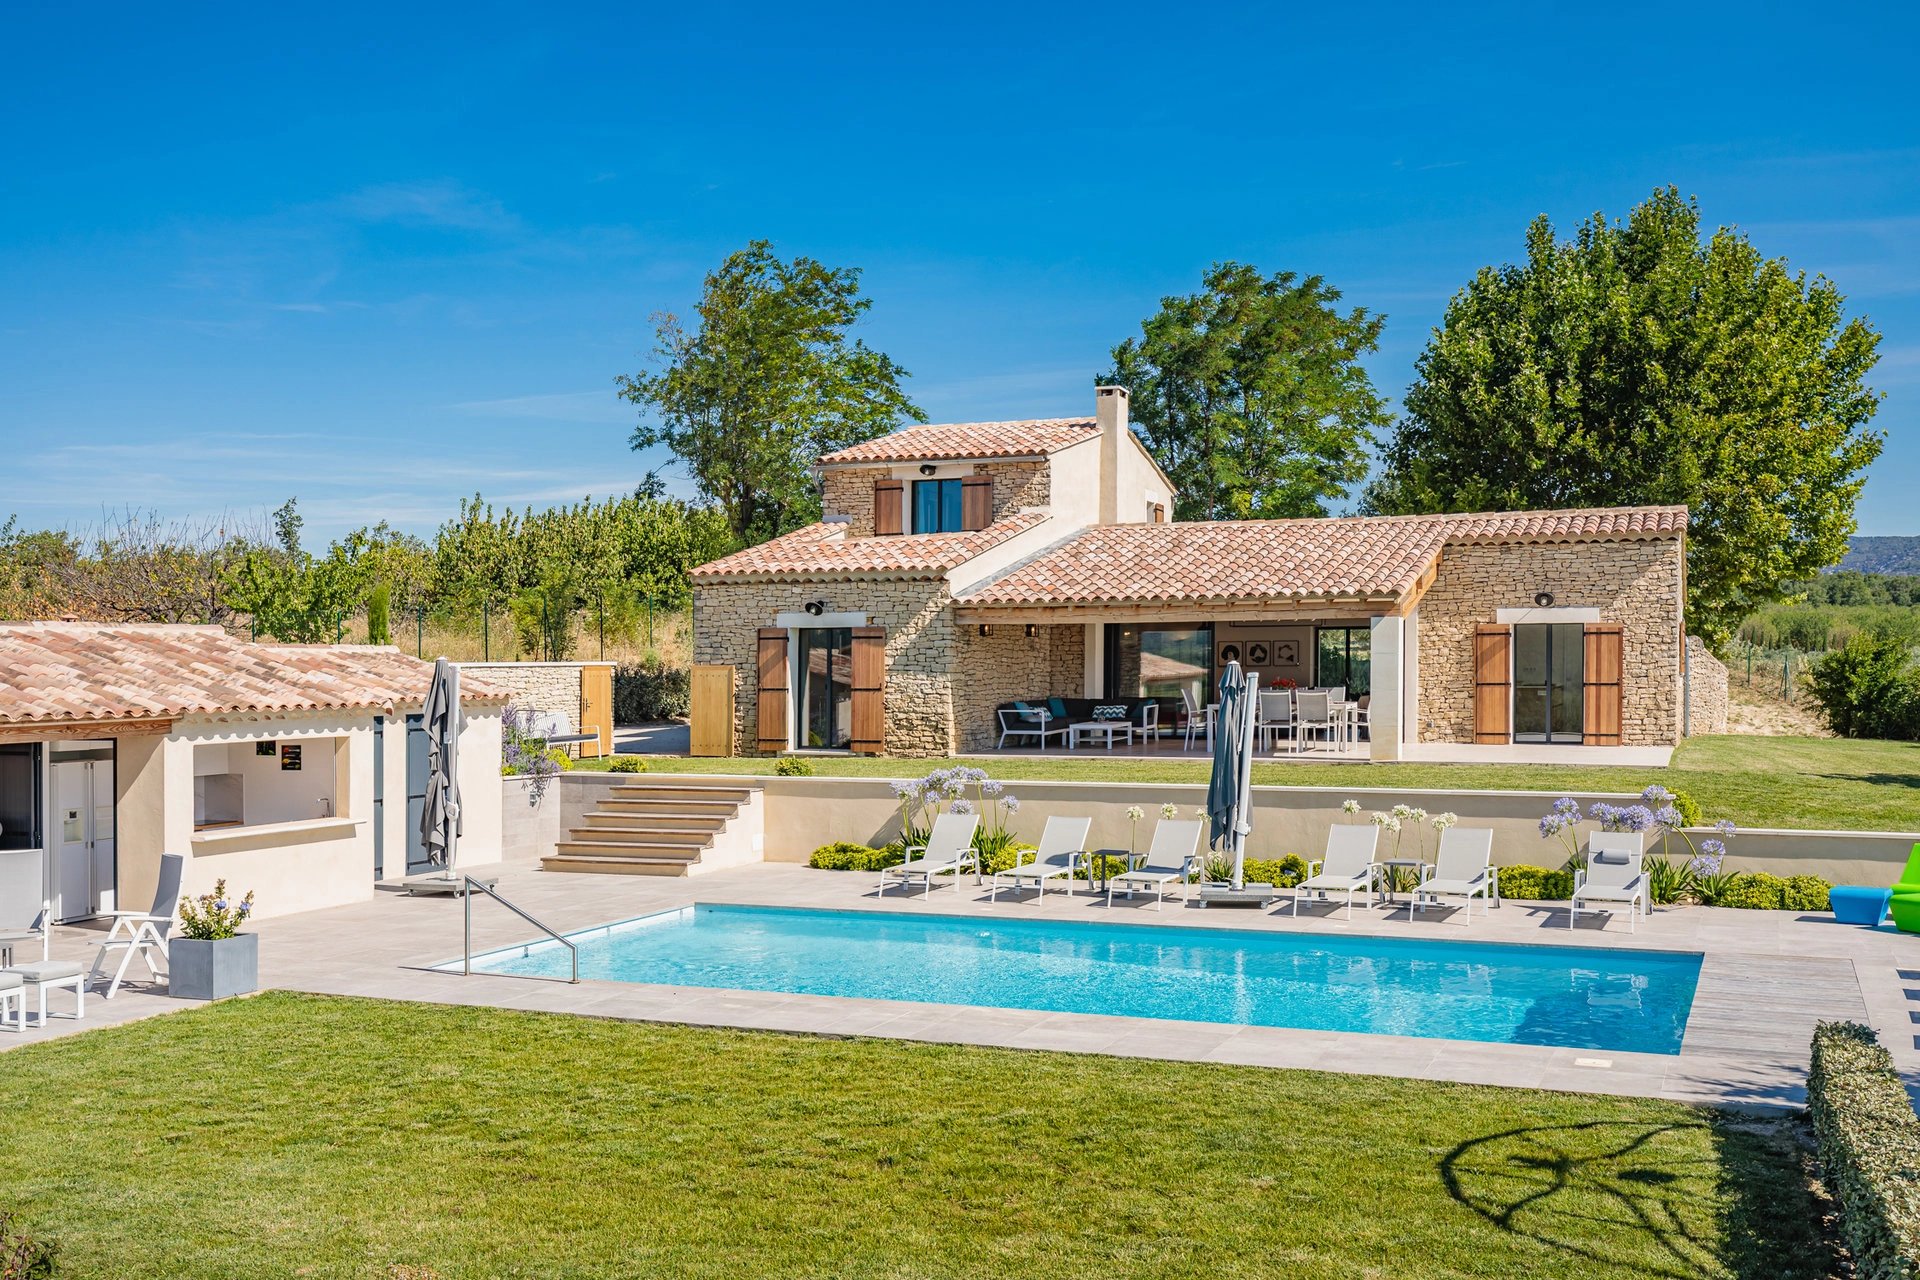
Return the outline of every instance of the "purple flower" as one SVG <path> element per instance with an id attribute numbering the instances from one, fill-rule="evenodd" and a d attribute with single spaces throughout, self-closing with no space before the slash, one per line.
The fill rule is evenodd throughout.
<path id="1" fill-rule="evenodd" d="M 1704 854 L 1715 860 L 1717 869 L 1718 860 L 1724 856 L 1727 847 L 1721 841 L 1714 839 L 1707 839 L 1702 842 L 1701 848 Z"/>
<path id="2" fill-rule="evenodd" d="M 950 808 L 950 812 L 957 815 L 973 814 L 974 810 L 972 803 L 965 798 L 955 799 Z"/>
<path id="3" fill-rule="evenodd" d="M 1007 794 L 1001 802 L 1004 806 L 1008 814 L 1014 814 L 1019 812 L 1020 804 L 1017 796 Z"/>
<path id="4" fill-rule="evenodd" d="M 225 911 L 228 905 L 224 899 L 217 899 L 213 905 L 214 909 L 218 911 Z"/>
<path id="5" fill-rule="evenodd" d="M 1682 816 L 1676 808 L 1669 804 L 1662 807 L 1653 814 L 1654 821 L 1660 826 L 1677 829 L 1683 825 Z"/>
<path id="6" fill-rule="evenodd" d="M 917 798 L 920 794 L 920 787 L 917 782 L 907 781 L 895 781 L 890 784 L 896 797 L 905 800 Z"/>
<path id="7" fill-rule="evenodd" d="M 1722 836 L 1730 837 L 1736 834 L 1736 826 L 1731 820 L 1725 819 L 1717 821 L 1714 825 L 1716 830 L 1720 832 Z"/>
<path id="8" fill-rule="evenodd" d="M 997 781 L 988 780 L 981 783 L 982 794 L 988 796 L 998 796 L 1003 792 L 1004 788 L 1003 784 Z"/>
<path id="9" fill-rule="evenodd" d="M 1577 818 L 1579 813 L 1579 803 L 1571 797 L 1562 797 L 1554 802 L 1552 809 L 1554 814 Z"/>
<path id="10" fill-rule="evenodd" d="M 1659 784 L 1654 784 L 1647 787 L 1641 794 L 1641 800 L 1650 806 L 1669 804 L 1675 799 L 1673 793 Z"/>

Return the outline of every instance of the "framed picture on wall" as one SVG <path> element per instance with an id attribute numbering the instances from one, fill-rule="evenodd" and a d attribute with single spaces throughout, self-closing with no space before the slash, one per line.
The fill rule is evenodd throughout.
<path id="1" fill-rule="evenodd" d="M 277 744 L 271 741 L 257 742 L 255 749 L 257 757 L 271 757 L 277 754 Z"/>
<path id="2" fill-rule="evenodd" d="M 1240 656 L 1240 650 L 1238 645 L 1229 643 L 1221 646 L 1219 653 L 1219 663 L 1223 666 L 1229 663 L 1238 661 Z"/>
<path id="3" fill-rule="evenodd" d="M 300 744 L 284 743 L 279 745 L 280 765 L 281 771 L 300 771 L 302 767 L 301 756 L 303 751 Z"/>
<path id="4" fill-rule="evenodd" d="M 1274 651 L 1274 664 L 1281 666 L 1296 666 L 1300 664 L 1299 647 L 1298 640 L 1281 640 L 1275 642 Z"/>
<path id="5" fill-rule="evenodd" d="M 1247 652 L 1247 660 L 1250 665 L 1258 667 L 1266 665 L 1269 660 L 1268 646 L 1261 642 L 1254 642 L 1249 644 Z"/>

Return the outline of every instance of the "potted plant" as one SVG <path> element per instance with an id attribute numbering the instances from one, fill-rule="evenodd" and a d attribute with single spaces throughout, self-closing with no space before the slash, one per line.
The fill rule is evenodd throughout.
<path id="1" fill-rule="evenodd" d="M 228 897 L 225 879 L 219 879 L 212 893 L 181 900 L 179 930 L 168 946 L 169 993 L 176 998 L 211 1000 L 252 992 L 258 988 L 258 940 L 255 934 L 238 932 L 251 913 L 255 895 L 250 891 L 237 903 Z"/>

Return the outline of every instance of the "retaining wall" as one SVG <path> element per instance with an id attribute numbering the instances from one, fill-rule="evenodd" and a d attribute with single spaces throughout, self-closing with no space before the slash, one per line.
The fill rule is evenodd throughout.
<path id="1" fill-rule="evenodd" d="M 1373 788 L 1254 787 L 1255 810 L 1248 857 L 1321 856 L 1330 824 L 1354 821 L 1339 808 L 1350 797 L 1369 812 L 1399 804 L 1458 814 L 1462 825 L 1493 829 L 1495 864 L 1559 866 L 1566 860 L 1564 845 L 1540 838 L 1536 824 L 1556 796 L 1530 792 L 1451 792 Z M 645 781 L 758 788 L 764 803 L 765 861 L 803 863 L 817 846 L 838 840 L 877 845 L 898 837 L 900 812 L 888 780 L 647 773 Z M 1730 841 L 1726 869 L 1819 875 L 1835 883 L 1891 884 L 1920 833 L 1744 830 Z M 1048 814 L 1091 816 L 1090 840 L 1096 847 L 1126 849 L 1131 832 L 1124 810 L 1134 804 L 1147 811 L 1137 836 L 1144 848 L 1162 803 L 1176 803 L 1187 817 L 1205 802 L 1205 785 L 1080 782 L 1011 782 L 1006 785 L 1022 802 L 1013 829 L 1026 840 L 1036 841 Z M 537 809 L 510 795 L 506 807 L 509 838 L 536 842 L 504 855 L 516 861 L 550 852 L 555 838 L 596 804 L 603 788 L 637 780 L 635 776 L 580 772 L 559 776 Z M 1592 801 L 1627 802 L 1636 796 L 1575 792 L 1583 807 Z M 1410 857 L 1418 851 L 1418 836 L 1410 830 L 1401 834 L 1401 849 Z M 1381 833 L 1383 856 L 1395 837 Z M 1695 833 L 1696 840 L 1716 834 L 1705 829 Z"/>

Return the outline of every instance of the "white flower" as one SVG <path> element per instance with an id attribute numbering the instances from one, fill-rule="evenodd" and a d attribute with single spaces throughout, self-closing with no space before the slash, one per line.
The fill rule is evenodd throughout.
<path id="1" fill-rule="evenodd" d="M 1349 798 L 1344 801 L 1341 806 L 1342 812 L 1349 815 L 1358 814 L 1361 810 L 1361 806 L 1357 800 Z"/>
<path id="2" fill-rule="evenodd" d="M 1162 819 L 1171 820 L 1177 817 L 1179 811 L 1177 805 L 1173 803 L 1165 803 L 1160 808 L 1159 812 Z"/>
<path id="3" fill-rule="evenodd" d="M 1426 820 L 1428 815 L 1426 809 L 1417 807 L 1412 809 L 1406 814 L 1401 816 L 1410 818 L 1417 823 Z"/>
<path id="4" fill-rule="evenodd" d="M 1129 805 L 1125 811 L 1125 815 L 1130 821 L 1137 822 L 1141 820 L 1144 816 L 1144 812 L 1140 805 Z"/>
<path id="5" fill-rule="evenodd" d="M 1403 803 L 1394 805 L 1390 812 L 1393 817 L 1399 819 L 1404 819 L 1412 816 L 1413 810 Z"/>
<path id="6" fill-rule="evenodd" d="M 1433 826 L 1438 830 L 1445 831 L 1458 823 L 1458 816 L 1450 811 L 1433 816 L 1431 820 Z"/>
<path id="7" fill-rule="evenodd" d="M 1388 812 L 1376 812 L 1371 815 L 1371 821 L 1376 825 L 1389 832 L 1399 832 L 1402 827 L 1401 817 L 1394 813 Z"/>

